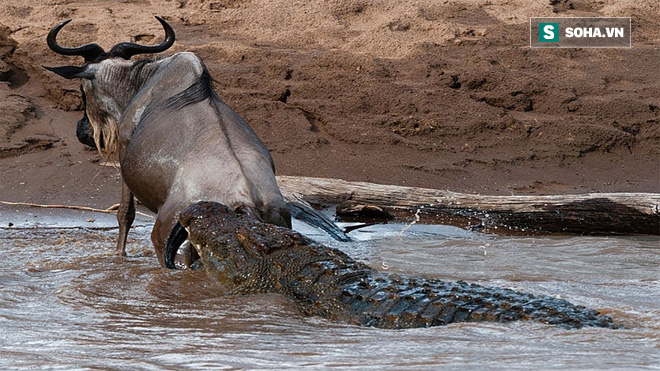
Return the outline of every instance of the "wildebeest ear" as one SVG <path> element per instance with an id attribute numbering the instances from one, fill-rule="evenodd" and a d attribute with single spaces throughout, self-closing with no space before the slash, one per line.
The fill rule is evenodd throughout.
<path id="1" fill-rule="evenodd" d="M 44 68 L 57 74 L 67 79 L 80 78 L 91 79 L 93 78 L 93 74 L 87 66 L 73 66 L 51 67 L 43 66 Z"/>

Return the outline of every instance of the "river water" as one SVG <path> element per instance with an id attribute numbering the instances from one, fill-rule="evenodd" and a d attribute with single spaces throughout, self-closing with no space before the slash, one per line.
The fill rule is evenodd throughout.
<path id="1" fill-rule="evenodd" d="M 149 220 L 143 217 L 131 233 L 127 259 L 112 255 L 116 230 L 104 230 L 115 222 L 111 218 L 90 213 L 0 209 L 0 237 L 2 263 L 0 267 L 0 369 L 16 368 L 109 369 L 279 369 L 332 367 L 362 369 L 435 369 L 439 367 L 466 369 L 506 368 L 511 369 L 639 369 L 660 367 L 660 293 L 659 284 L 660 241 L 655 237 L 507 237 L 470 233 L 454 227 L 392 224 L 375 226 L 352 232 L 357 242 L 338 244 L 300 224 L 293 226 L 382 270 L 452 280 L 461 280 L 565 298 L 572 302 L 601 310 L 628 328 L 616 330 L 594 328 L 567 330 L 536 323 L 462 323 L 442 327 L 402 330 L 388 330 L 351 326 L 299 315 L 290 301 L 274 295 L 229 297 L 201 271 L 170 271 L 159 268 L 149 241 Z"/>

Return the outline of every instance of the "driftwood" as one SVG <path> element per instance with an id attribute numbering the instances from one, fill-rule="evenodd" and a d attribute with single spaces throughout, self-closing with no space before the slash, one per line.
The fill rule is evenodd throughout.
<path id="1" fill-rule="evenodd" d="M 287 200 L 298 197 L 312 204 L 323 205 L 340 205 L 337 210 L 348 210 L 348 215 L 338 216 L 358 218 L 368 216 L 378 219 L 390 215 L 399 219 L 408 219 L 414 217 L 423 223 L 443 223 L 493 233 L 535 234 L 544 233 L 595 234 L 660 234 L 660 194 L 650 193 L 594 193 L 574 195 L 532 196 L 489 196 L 466 194 L 430 189 L 316 178 L 279 176 L 278 181 L 283 194 Z"/>
<path id="2" fill-rule="evenodd" d="M 458 193 L 432 189 L 384 185 L 362 182 L 352 182 L 336 179 L 327 179 L 304 177 L 278 176 L 277 180 L 285 198 L 292 208 L 292 213 L 304 220 L 304 215 L 296 215 L 296 206 L 308 203 L 325 206 L 337 204 L 337 215 L 342 220 L 382 221 L 392 218 L 403 220 L 415 220 L 421 223 L 440 223 L 494 233 L 535 234 L 546 233 L 593 234 L 643 234 L 660 235 L 660 193 L 594 193 L 574 195 L 534 196 L 488 196 Z M 45 205 L 32 203 L 0 201 L 0 204 L 50 208 L 64 208 L 109 213 L 117 213 L 113 208 L 101 209 L 68 205 Z"/>

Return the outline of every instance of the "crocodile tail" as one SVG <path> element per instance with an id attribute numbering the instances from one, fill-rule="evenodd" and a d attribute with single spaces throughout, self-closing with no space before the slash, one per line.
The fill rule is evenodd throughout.
<path id="1" fill-rule="evenodd" d="M 363 325 L 386 328 L 403 328 L 424 327 L 444 325 L 455 322 L 467 322 L 486 321 L 507 322 L 519 320 L 532 320 L 568 328 L 578 328 L 589 326 L 616 328 L 610 317 L 600 315 L 597 311 L 574 305 L 565 300 L 551 297 L 526 294 L 507 289 L 493 288 L 462 282 L 448 282 L 407 278 L 391 278 L 382 276 L 345 286 L 341 294 L 342 302 L 349 307 L 357 322 Z"/>
<path id="2" fill-rule="evenodd" d="M 174 269 L 176 268 L 174 263 L 177 252 L 179 248 L 188 237 L 188 233 L 184 227 L 177 221 L 175 225 L 172 229 L 167 241 L 164 253 L 164 259 L 166 267 L 170 269 Z"/>

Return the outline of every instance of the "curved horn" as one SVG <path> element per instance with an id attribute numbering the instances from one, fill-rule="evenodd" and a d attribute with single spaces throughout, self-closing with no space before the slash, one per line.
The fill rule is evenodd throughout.
<path id="1" fill-rule="evenodd" d="M 117 56 L 127 60 L 131 58 L 133 55 L 140 54 L 150 54 L 163 52 L 172 46 L 175 40 L 175 33 L 173 29 L 165 20 L 157 16 L 155 18 L 161 23 L 165 31 L 166 36 L 164 41 L 158 45 L 150 46 L 138 45 L 140 44 L 126 42 L 115 45 L 108 54 L 113 56 Z"/>
<path id="2" fill-rule="evenodd" d="M 52 28 L 47 37 L 47 43 L 50 49 L 58 54 L 70 56 L 72 55 L 84 57 L 86 62 L 93 61 L 105 52 L 98 44 L 92 43 L 73 48 L 69 48 L 63 47 L 57 43 L 56 39 L 57 35 L 62 28 L 72 20 L 69 19 Z"/>

